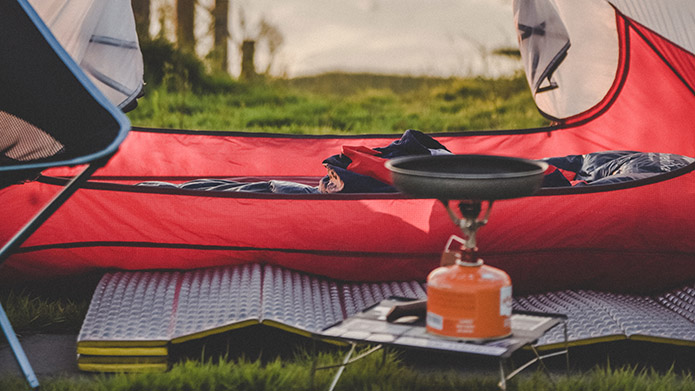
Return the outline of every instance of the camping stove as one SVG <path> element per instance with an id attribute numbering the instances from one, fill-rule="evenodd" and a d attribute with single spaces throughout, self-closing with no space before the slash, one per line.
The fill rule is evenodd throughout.
<path id="1" fill-rule="evenodd" d="M 433 334 L 452 339 L 481 341 L 506 337 L 511 334 L 512 286 L 510 277 L 502 270 L 485 264 L 477 255 L 476 231 L 487 223 L 494 200 L 514 198 L 531 195 L 540 187 L 547 165 L 541 162 L 507 157 L 479 155 L 442 155 L 398 158 L 387 162 L 386 166 L 391 170 L 394 184 L 400 191 L 415 197 L 437 199 L 441 201 L 453 222 L 461 229 L 464 237 L 454 235 L 450 237 L 442 254 L 441 265 L 430 273 L 427 280 L 426 329 Z M 451 200 L 458 200 L 459 217 L 450 205 Z"/>
<path id="2" fill-rule="evenodd" d="M 426 326 L 428 332 L 442 336 L 465 340 L 484 340 L 505 337 L 511 334 L 512 286 L 511 279 L 504 271 L 484 264 L 477 254 L 476 231 L 487 222 L 493 201 L 488 202 L 483 219 L 478 218 L 482 203 L 478 201 L 460 201 L 459 208 L 463 217 L 458 219 L 446 201 L 444 205 L 455 224 L 462 229 L 465 239 L 454 235 L 450 237 L 442 255 L 442 266 L 432 271 L 428 276 Z M 451 247 L 454 242 L 461 245 L 457 248 Z"/>

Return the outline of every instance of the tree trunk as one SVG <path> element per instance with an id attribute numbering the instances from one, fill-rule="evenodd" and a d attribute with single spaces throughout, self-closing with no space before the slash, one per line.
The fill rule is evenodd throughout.
<path id="1" fill-rule="evenodd" d="M 176 35 L 178 47 L 188 51 L 193 52 L 195 48 L 194 21 L 195 9 L 195 0 L 176 0 Z"/>
<path id="2" fill-rule="evenodd" d="M 135 20 L 137 34 L 139 41 L 149 40 L 150 18 L 151 17 L 150 10 L 151 3 L 150 0 L 133 0 L 131 2 Z"/>
<path id="3" fill-rule="evenodd" d="M 214 37 L 212 57 L 213 59 L 213 66 L 218 70 L 225 72 L 227 72 L 228 66 L 228 40 L 230 36 L 229 27 L 229 0 L 215 0 L 215 5 L 212 12 L 214 27 L 213 37 Z"/>
<path id="4" fill-rule="evenodd" d="M 243 80 L 250 80 L 254 79 L 257 75 L 255 67 L 254 57 L 255 53 L 255 41 L 251 40 L 244 40 L 241 49 L 242 54 L 241 71 L 240 78 Z"/>

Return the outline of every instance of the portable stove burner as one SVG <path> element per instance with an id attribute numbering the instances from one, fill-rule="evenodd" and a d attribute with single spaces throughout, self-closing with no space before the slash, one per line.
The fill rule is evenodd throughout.
<path id="1" fill-rule="evenodd" d="M 438 155 L 396 158 L 387 162 L 386 166 L 391 172 L 395 188 L 406 194 L 420 198 L 433 198 L 441 201 L 453 222 L 462 230 L 465 238 L 452 235 L 445 247 L 440 267 L 432 271 L 428 276 L 426 326 L 428 332 L 447 338 L 481 341 L 505 337 L 511 335 L 512 290 L 511 279 L 504 271 L 487 265 L 477 255 L 476 233 L 478 229 L 486 224 L 489 218 L 493 202 L 497 200 L 530 196 L 540 188 L 547 163 L 510 157 L 483 155 Z M 459 217 L 450 206 L 450 200 L 458 200 Z M 461 244 L 460 248 L 451 248 L 454 242 Z M 483 213 L 483 202 L 487 204 Z"/>

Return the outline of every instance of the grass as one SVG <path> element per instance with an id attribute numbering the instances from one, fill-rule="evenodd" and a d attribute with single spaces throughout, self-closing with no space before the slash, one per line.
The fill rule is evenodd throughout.
<path id="1" fill-rule="evenodd" d="M 0 300 L 15 330 L 20 334 L 51 333 L 78 333 L 87 311 L 93 293 L 100 276 L 95 274 L 72 277 L 36 282 L 20 282 L 12 284 L 6 283 L 0 286 Z"/>
<path id="2" fill-rule="evenodd" d="M 17 292 L 13 291 L 8 292 L 2 299 L 3 306 L 6 310 L 8 318 L 12 320 L 13 327 L 21 332 L 28 333 L 50 332 L 55 333 L 71 333 L 80 328 L 88 307 L 88 301 L 84 300 L 75 301 L 63 298 L 54 299 L 38 296 L 22 290 Z"/>
<path id="3" fill-rule="evenodd" d="M 537 127 L 547 125 L 548 121 L 539 114 L 532 100 L 524 76 L 520 73 L 507 78 L 497 79 L 474 78 L 470 79 L 450 79 L 358 74 L 331 74 L 295 80 L 278 80 L 254 83 L 235 83 L 213 93 L 202 92 L 183 87 L 173 89 L 165 84 L 149 88 L 137 109 L 128 114 L 132 123 L 137 126 L 211 130 L 223 130 L 307 134 L 400 133 L 410 128 L 428 132 L 439 132 Z"/>
<path id="4" fill-rule="evenodd" d="M 273 359 L 269 361 L 241 359 L 233 360 L 186 360 L 174 365 L 167 373 L 100 374 L 42 379 L 41 387 L 42 391 L 99 391 L 103 390 L 124 391 L 148 390 L 152 391 L 225 390 L 261 391 L 272 390 L 327 390 L 335 373 L 335 369 L 317 371 L 313 379 L 311 373 L 313 358 L 306 354 L 299 354 L 292 360 Z M 382 362 L 381 354 L 371 355 L 348 366 L 337 384 L 336 390 L 424 391 L 429 390 L 497 390 L 499 377 L 491 374 L 469 373 L 454 369 L 431 371 L 417 371 L 402 363 L 396 354 L 390 352 Z M 554 374 L 550 377 L 539 371 L 531 371 L 514 378 L 506 384 L 510 390 L 529 391 L 562 390 L 571 391 L 585 390 L 598 391 L 680 391 L 695 390 L 695 382 L 690 374 L 679 374 L 672 370 L 662 373 L 653 370 L 625 367 L 617 369 L 597 367 L 585 373 L 566 376 Z M 21 377 L 1 377 L 0 388 L 5 391 L 29 390 Z M 338 353 L 323 353 L 317 357 L 319 365 L 339 362 L 341 358 Z"/>
<path id="5" fill-rule="evenodd" d="M 441 78 L 352 73 L 329 73 L 316 76 L 291 79 L 268 79 L 262 77 L 251 82 L 242 82 L 225 75 L 207 73 L 205 63 L 191 54 L 179 51 L 165 39 L 144 40 L 141 44 L 144 60 L 145 96 L 139 100 L 139 107 L 128 114 L 133 124 L 139 126 L 210 130 L 223 130 L 305 134 L 399 133 L 410 128 L 428 132 L 526 128 L 547 125 L 548 121 L 540 115 L 534 104 L 523 72 L 497 79 L 481 78 Z"/>

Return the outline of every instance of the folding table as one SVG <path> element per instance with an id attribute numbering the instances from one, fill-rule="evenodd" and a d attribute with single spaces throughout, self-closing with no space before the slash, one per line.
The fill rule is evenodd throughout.
<path id="1" fill-rule="evenodd" d="M 420 349 L 432 352 L 447 352 L 455 354 L 492 357 L 499 361 L 500 380 L 499 389 L 506 390 L 506 382 L 534 363 L 539 362 L 547 372 L 542 361 L 546 358 L 565 354 L 567 367 L 569 371 L 569 361 L 566 316 L 561 314 L 551 314 L 535 312 L 514 312 L 511 317 L 512 334 L 508 337 L 486 341 L 461 341 L 437 336 L 427 332 L 422 319 L 418 319 L 410 323 L 386 322 L 386 316 L 393 306 L 402 302 L 398 300 L 388 299 L 322 331 L 317 337 L 326 340 L 342 341 L 350 344 L 351 348 L 342 364 L 329 367 L 339 367 L 329 390 L 333 390 L 343 372 L 345 366 L 365 356 L 385 347 L 394 347 L 408 349 Z M 551 329 L 560 325 L 564 326 L 565 343 L 564 348 L 543 354 L 539 353 L 533 343 Z M 506 369 L 511 355 L 526 346 L 535 354 L 532 359 L 510 371 Z M 376 346 L 357 358 L 351 358 L 358 344 L 372 344 Z"/>

